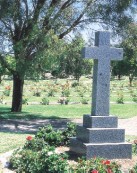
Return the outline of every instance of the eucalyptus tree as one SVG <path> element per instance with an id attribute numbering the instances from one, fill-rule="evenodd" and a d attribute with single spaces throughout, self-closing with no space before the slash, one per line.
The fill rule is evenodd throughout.
<path id="1" fill-rule="evenodd" d="M 122 27 L 126 23 L 127 17 L 125 12 L 129 6 L 132 0 L 125 0 L 127 1 L 119 0 L 0 0 L 0 38 L 1 42 L 0 55 L 0 62 L 2 66 L 10 71 L 13 76 L 13 91 L 12 106 L 11 111 L 16 112 L 20 112 L 22 109 L 22 101 L 23 87 L 25 75 L 39 73 L 37 72 L 41 69 L 41 65 L 44 61 L 44 57 L 48 58 L 52 57 L 52 48 L 53 50 L 53 54 L 58 52 L 58 48 L 60 44 L 59 39 L 62 39 L 68 34 L 72 31 L 76 31 L 81 28 L 88 25 L 90 23 L 98 22 L 107 24 L 107 26 Z M 10 55 L 12 61 L 13 61 L 12 65 L 8 63 L 6 56 Z"/>

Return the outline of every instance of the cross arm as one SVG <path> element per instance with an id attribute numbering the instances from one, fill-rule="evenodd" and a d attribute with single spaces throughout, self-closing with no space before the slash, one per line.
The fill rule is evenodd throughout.
<path id="1" fill-rule="evenodd" d="M 110 48 L 110 56 L 111 60 L 122 60 L 123 58 L 123 49 L 121 48 Z"/>
<path id="2" fill-rule="evenodd" d="M 82 56 L 83 58 L 87 58 L 98 59 L 99 55 L 99 48 L 97 47 L 84 47 L 82 50 Z"/>

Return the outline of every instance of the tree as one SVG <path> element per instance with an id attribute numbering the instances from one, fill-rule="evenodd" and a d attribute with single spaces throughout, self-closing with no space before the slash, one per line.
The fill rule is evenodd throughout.
<path id="1" fill-rule="evenodd" d="M 128 7 L 132 0 L 107 0 L 103 1 L 97 0 L 96 1 L 90 0 L 83 1 L 83 0 L 22 0 L 1 0 L 0 3 L 0 39 L 2 44 L 0 52 L 0 62 L 2 66 L 10 71 L 13 76 L 13 90 L 12 107 L 11 111 L 16 112 L 20 112 L 22 108 L 22 98 L 24 79 L 26 74 L 32 74 L 42 68 L 40 68 L 43 61 L 44 57 L 49 57 L 49 50 L 51 50 L 51 46 L 56 47 L 56 42 L 54 37 L 63 38 L 74 29 L 78 29 L 78 27 L 82 27 L 85 22 L 89 23 L 93 22 L 97 22 L 109 24 L 117 27 L 122 26 L 126 23 L 126 19 L 127 19 L 125 11 Z M 6 55 L 12 55 L 11 58 L 14 63 L 14 67 L 10 65 L 7 60 Z"/>
<path id="2" fill-rule="evenodd" d="M 123 47 L 124 53 L 124 59 L 122 61 L 118 62 L 116 62 L 113 66 L 113 73 L 119 75 L 127 75 L 129 76 L 129 80 L 130 86 L 132 86 L 132 82 L 134 77 L 137 76 L 137 24 L 133 23 L 135 24 L 130 24 L 127 30 L 125 30 L 125 32 L 123 40 L 121 44 L 120 43 L 120 47 Z"/>
<path id="3" fill-rule="evenodd" d="M 58 59 L 58 65 L 54 69 L 52 73 L 54 75 L 58 77 L 66 77 L 70 75 L 72 75 L 74 76 L 76 80 L 80 80 L 79 79 L 81 75 L 86 73 L 90 71 L 91 73 L 91 68 L 92 66 L 90 62 L 90 66 L 91 65 L 89 69 L 89 61 L 84 62 L 86 61 L 82 58 L 81 53 L 81 51 L 84 46 L 84 41 L 82 37 L 78 35 L 70 42 L 64 42 L 64 51 L 63 51 L 61 56 Z"/>

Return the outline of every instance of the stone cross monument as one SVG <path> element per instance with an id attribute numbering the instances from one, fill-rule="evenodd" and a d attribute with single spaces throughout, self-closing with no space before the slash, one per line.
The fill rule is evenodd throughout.
<path id="1" fill-rule="evenodd" d="M 70 150 L 78 154 L 86 155 L 87 160 L 95 156 L 98 157 L 102 157 L 110 159 L 119 158 L 131 158 L 132 154 L 132 148 L 131 144 L 125 142 L 125 129 L 118 129 L 118 122 L 117 117 L 113 116 L 109 116 L 109 101 L 110 91 L 109 93 L 110 87 L 110 60 L 121 60 L 123 56 L 123 49 L 110 47 L 110 32 L 95 32 L 95 47 L 91 47 L 83 48 L 83 57 L 88 58 L 93 58 L 94 60 L 93 78 L 92 99 L 92 110 L 91 115 L 83 115 L 83 126 L 77 126 L 77 131 L 76 138 L 71 138 L 70 143 Z"/>
<path id="2" fill-rule="evenodd" d="M 103 116 L 109 116 L 109 105 L 110 85 L 110 61 L 113 60 L 122 60 L 123 54 L 123 49 L 119 48 L 111 48 L 110 45 L 110 33 L 108 32 L 96 32 L 95 35 L 95 47 L 91 47 L 85 48 L 83 50 L 83 56 L 86 58 L 93 58 L 94 60 L 93 80 L 92 103 L 92 115 Z"/>

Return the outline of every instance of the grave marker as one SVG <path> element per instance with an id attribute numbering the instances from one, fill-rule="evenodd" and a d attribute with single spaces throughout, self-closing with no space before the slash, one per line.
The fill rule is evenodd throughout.
<path id="1" fill-rule="evenodd" d="M 110 47 L 110 33 L 108 32 L 96 32 L 95 39 L 95 47 L 91 47 L 85 48 L 83 50 L 83 57 L 88 58 L 93 58 L 94 60 L 93 79 L 92 98 L 92 115 L 101 116 L 109 116 L 109 105 L 110 85 L 110 64 L 111 60 L 122 60 L 123 54 L 123 49 L 119 48 L 114 48 Z"/>
<path id="2" fill-rule="evenodd" d="M 132 157 L 132 145 L 125 142 L 125 129 L 118 129 L 118 121 L 117 117 L 113 116 L 109 116 L 109 99 L 110 91 L 109 93 L 110 87 L 110 60 L 121 60 L 123 55 L 123 49 L 114 48 L 110 47 L 110 32 L 96 32 L 95 37 L 95 47 L 87 48 L 83 48 L 83 56 L 87 58 L 93 58 L 94 60 L 93 80 L 92 103 L 92 111 L 91 115 L 83 115 L 83 126 L 77 126 L 76 134 L 76 138 L 70 138 L 70 150 L 78 154 L 85 155 L 87 159 L 95 157 L 93 156 L 106 158 L 111 159 L 123 159 Z"/>

